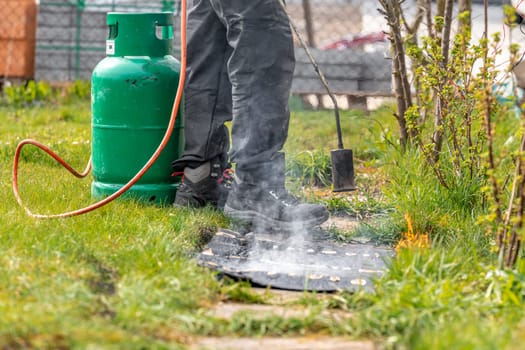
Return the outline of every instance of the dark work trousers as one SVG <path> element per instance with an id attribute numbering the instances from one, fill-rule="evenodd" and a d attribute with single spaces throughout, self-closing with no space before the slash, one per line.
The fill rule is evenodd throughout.
<path id="1" fill-rule="evenodd" d="M 230 154 L 230 161 L 236 164 L 236 176 L 241 182 L 257 184 L 264 177 L 270 177 L 275 168 L 280 175 L 275 181 L 284 181 L 284 155 L 280 152 L 287 138 L 289 119 L 288 102 L 295 63 L 292 35 L 287 17 L 278 0 L 194 0 L 188 13 L 187 74 L 184 105 L 185 129 L 185 150 L 182 157 L 174 163 L 175 168 L 182 169 L 186 166 L 193 167 L 219 156 L 225 157 L 230 147 L 228 130 L 223 123 L 232 120 L 232 142 Z"/>

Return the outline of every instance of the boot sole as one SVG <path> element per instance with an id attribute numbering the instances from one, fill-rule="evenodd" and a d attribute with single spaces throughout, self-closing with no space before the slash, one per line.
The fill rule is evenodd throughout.
<path id="1" fill-rule="evenodd" d="M 302 221 L 286 222 L 272 219 L 256 211 L 250 210 L 239 210 L 225 205 L 224 210 L 224 214 L 234 219 L 236 219 L 250 223 L 255 226 L 269 227 L 275 230 L 282 230 L 292 232 L 298 231 L 318 226 L 325 222 L 328 218 L 328 213 L 327 213 L 321 217 L 313 218 L 308 220 Z"/>

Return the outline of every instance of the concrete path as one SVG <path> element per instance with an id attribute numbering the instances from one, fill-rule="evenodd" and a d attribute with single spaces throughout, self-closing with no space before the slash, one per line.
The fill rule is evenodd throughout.
<path id="1" fill-rule="evenodd" d="M 271 317 L 279 317 L 289 319 L 293 318 L 300 319 L 308 317 L 312 312 L 311 308 L 306 307 L 279 305 L 253 304 L 249 304 L 222 302 L 210 311 L 209 315 L 218 318 L 227 320 L 237 315 L 248 315 L 255 319 L 261 320 Z M 318 315 L 335 323 L 341 322 L 352 317 L 350 313 L 339 310 L 324 310 Z"/>
<path id="2" fill-rule="evenodd" d="M 201 350 L 292 350 L 375 350 L 376 348 L 372 342 L 347 340 L 343 338 L 327 337 L 302 337 L 298 338 L 261 338 L 257 339 L 251 338 L 203 338 L 190 349 Z"/>
<path id="3" fill-rule="evenodd" d="M 205 337 L 195 339 L 190 349 L 195 350 L 258 350 L 262 349 L 277 350 L 376 350 L 377 348 L 373 341 L 364 341 L 341 337 L 332 337 L 324 335 L 309 335 L 302 337 L 269 337 L 253 338 L 241 337 L 237 338 L 227 337 Z M 254 288 L 253 292 L 262 296 L 269 304 L 244 304 L 236 302 L 221 302 L 208 312 L 210 316 L 225 319 L 230 319 L 239 315 L 246 314 L 256 319 L 264 319 L 272 316 L 286 318 L 303 318 L 309 316 L 311 310 L 307 307 L 299 304 L 289 305 L 306 296 L 304 293 Z M 340 310 L 325 310 L 318 315 L 335 323 L 342 322 L 352 317 L 351 313 Z M 330 298 L 331 294 L 316 294 L 315 297 L 323 299 Z"/>

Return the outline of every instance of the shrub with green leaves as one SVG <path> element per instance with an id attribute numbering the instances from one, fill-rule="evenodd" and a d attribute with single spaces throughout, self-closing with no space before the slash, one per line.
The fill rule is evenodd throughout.
<path id="1" fill-rule="evenodd" d="M 515 44 L 505 49 L 500 33 L 474 41 L 471 36 L 470 13 L 466 11 L 458 14 L 458 31 L 454 36 L 451 29 L 454 1 L 441 1 L 442 7 L 434 18 L 428 16 L 431 12 L 430 2 L 422 1 L 418 10 L 420 15 L 427 14 L 426 34 L 417 33 L 418 21 L 412 27 L 408 26 L 406 38 L 402 43 L 397 37 L 390 36 L 394 46 L 394 58 L 407 55 L 411 61 L 412 77 L 410 89 L 414 91 L 414 102 L 405 95 L 401 96 L 406 106 L 401 117 L 407 129 L 400 132 L 409 136 L 407 148 L 411 148 L 425 160 L 424 166 L 428 168 L 442 189 L 434 194 L 447 198 L 456 198 L 457 202 L 467 204 L 478 216 L 478 223 L 496 239 L 500 254 L 506 266 L 513 266 L 518 256 L 525 209 L 525 183 L 519 181 L 525 174 L 525 168 L 521 165 L 525 147 L 520 120 L 516 118 L 515 111 L 519 110 L 513 97 L 499 97 L 501 85 L 512 85 L 511 71 L 518 58 L 518 48 Z M 393 33 L 399 34 L 400 1 L 382 2 Z M 507 66 L 496 65 L 495 58 L 507 49 L 511 58 Z M 392 2 L 398 6 L 391 7 Z"/>
<path id="2" fill-rule="evenodd" d="M 14 85 L 9 85 L 4 87 L 2 93 L 2 104 L 13 107 L 19 107 L 28 106 L 37 103 L 52 102 L 56 102 L 59 97 L 63 101 L 68 101 L 72 99 L 86 99 L 90 97 L 91 92 L 90 81 L 76 81 L 72 83 L 61 86 L 52 86 L 49 82 L 29 80 L 26 84 Z"/>
<path id="3" fill-rule="evenodd" d="M 33 103 L 37 101 L 43 102 L 48 100 L 52 98 L 53 94 L 51 86 L 47 83 L 42 81 L 36 82 L 32 80 L 25 85 L 19 85 L 5 86 L 3 90 L 5 102 L 10 105 L 16 106 L 20 106 L 29 104 Z"/>

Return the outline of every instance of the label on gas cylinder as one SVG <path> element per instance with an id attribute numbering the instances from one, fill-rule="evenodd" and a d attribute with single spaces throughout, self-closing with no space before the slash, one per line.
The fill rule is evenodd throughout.
<path id="1" fill-rule="evenodd" d="M 114 55 L 115 53 L 115 41 L 113 40 L 107 40 L 106 43 L 106 54 L 109 55 Z"/>

